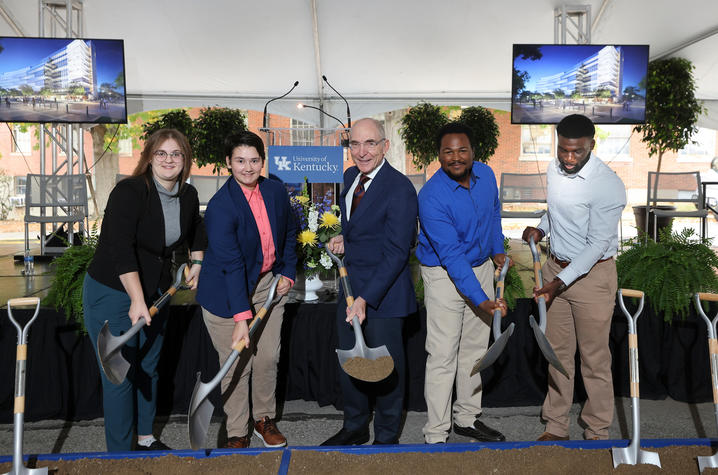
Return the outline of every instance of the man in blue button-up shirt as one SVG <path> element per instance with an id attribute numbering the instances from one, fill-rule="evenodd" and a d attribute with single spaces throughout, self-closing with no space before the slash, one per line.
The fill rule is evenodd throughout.
<path id="1" fill-rule="evenodd" d="M 484 441 L 503 441 L 505 436 L 480 422 L 482 391 L 475 391 L 481 383 L 479 374 L 472 380 L 470 373 L 477 359 L 483 356 L 488 346 L 490 316 L 497 307 L 506 313 L 505 300 L 495 302 L 493 281 L 494 265 L 491 258 L 501 267 L 505 260 L 500 215 L 500 205 L 495 177 L 489 166 L 474 161 L 473 149 L 470 142 L 471 130 L 463 124 L 451 123 L 440 129 L 437 139 L 441 167 L 419 192 L 419 213 L 421 228 L 416 254 L 422 265 L 427 319 L 425 395 L 428 420 L 423 430 L 427 444 L 445 442 L 452 424 L 452 412 L 455 433 Z M 452 411 L 451 402 L 454 382 L 457 396 Z"/>

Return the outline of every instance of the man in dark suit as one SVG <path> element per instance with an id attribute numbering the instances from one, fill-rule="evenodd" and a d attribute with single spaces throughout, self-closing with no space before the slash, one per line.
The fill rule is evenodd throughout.
<path id="1" fill-rule="evenodd" d="M 369 441 L 370 397 L 375 396 L 374 444 L 396 444 L 399 440 L 399 431 L 403 407 L 405 364 L 402 334 L 405 317 L 416 312 L 416 301 L 408 265 L 410 250 L 416 238 L 418 206 L 415 189 L 407 177 L 392 167 L 383 157 L 390 147 L 381 123 L 372 119 L 363 119 L 355 123 L 351 131 L 350 150 L 355 165 L 344 173 L 344 190 L 339 198 L 342 215 L 342 234 L 329 242 L 329 249 L 336 253 L 345 253 L 345 262 L 355 299 L 352 307 L 347 307 L 344 297 L 340 294 L 337 315 L 337 328 L 340 349 L 351 349 L 356 344 L 351 322 L 355 315 L 363 325 L 364 336 L 369 347 L 386 346 L 394 361 L 394 373 L 379 383 L 366 383 L 352 378 L 340 369 L 339 373 L 344 405 L 344 420 L 342 429 L 321 445 L 358 445 Z"/>

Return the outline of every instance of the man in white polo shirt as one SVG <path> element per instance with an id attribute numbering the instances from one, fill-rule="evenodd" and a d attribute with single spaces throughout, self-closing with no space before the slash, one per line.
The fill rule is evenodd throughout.
<path id="1" fill-rule="evenodd" d="M 581 418 L 586 425 L 585 439 L 608 439 L 608 430 L 613 418 L 614 401 L 610 351 L 608 343 L 617 287 L 615 258 L 618 246 L 617 226 L 626 202 L 625 186 L 615 172 L 593 154 L 595 128 L 591 120 L 582 115 L 574 114 L 564 118 L 556 127 L 558 137 L 557 158 L 550 163 L 547 170 L 547 211 L 537 228 L 527 226 L 522 237 L 527 242 L 531 236 L 537 243 L 546 235 L 550 235 L 550 255 L 543 267 L 543 287 L 534 291 L 534 296 L 545 294 L 548 308 L 546 335 L 560 361 L 571 377 L 567 378 L 549 365 L 549 388 L 542 410 L 542 416 L 547 422 L 545 431 L 538 440 L 568 440 L 569 412 L 573 400 L 575 352 L 578 346 L 581 358 L 581 373 L 588 398 L 581 413 Z"/>

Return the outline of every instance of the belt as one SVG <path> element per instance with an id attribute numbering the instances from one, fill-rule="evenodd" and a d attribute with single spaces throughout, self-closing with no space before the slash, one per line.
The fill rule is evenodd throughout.
<path id="1" fill-rule="evenodd" d="M 552 253 L 548 254 L 552 260 L 562 268 L 566 268 L 570 263 L 570 261 L 564 261 L 559 259 Z M 598 262 L 595 263 L 599 263 L 607 261 L 613 259 L 613 257 L 609 257 L 607 258 L 596 261 Z"/>

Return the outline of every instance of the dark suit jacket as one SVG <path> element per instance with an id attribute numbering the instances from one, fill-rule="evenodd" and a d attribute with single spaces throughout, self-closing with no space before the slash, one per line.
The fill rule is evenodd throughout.
<path id="1" fill-rule="evenodd" d="M 416 192 L 409 179 L 385 162 L 372 181 L 355 212 L 346 221 L 346 195 L 359 171 L 356 166 L 349 168 L 344 175 L 344 189 L 339 200 L 342 213 L 342 231 L 345 249 L 345 262 L 355 298 L 361 296 L 367 301 L 367 318 L 404 317 L 416 311 L 416 300 L 408 265 L 410 251 L 416 238 L 418 206 Z"/>
<path id="2" fill-rule="evenodd" d="M 206 247 L 207 241 L 203 223 L 199 211 L 199 203 L 196 189 L 188 184 L 184 184 L 180 193 L 180 223 L 181 235 L 178 241 L 170 247 L 165 247 L 165 231 L 164 216 L 158 192 L 150 175 L 149 186 L 144 175 L 121 180 L 111 192 L 106 207 L 96 252 L 87 271 L 93 279 L 116 290 L 125 291 L 118 276 L 135 270 L 139 273 L 145 297 L 149 301 L 155 297 L 158 289 L 166 290 L 174 279 L 170 273 L 172 252 L 186 242 L 192 251 L 202 250 Z"/>
<path id="3" fill-rule="evenodd" d="M 205 214 L 209 246 L 205 254 L 196 299 L 202 306 L 217 316 L 229 318 L 238 313 L 251 309 L 251 296 L 258 282 L 263 260 L 260 236 L 254 216 L 243 192 L 232 176 L 226 182 L 209 201 Z M 294 280 L 296 271 L 296 224 L 287 193 L 282 183 L 261 177 L 258 184 L 267 211 L 275 247 L 275 262 L 271 271 Z"/>

